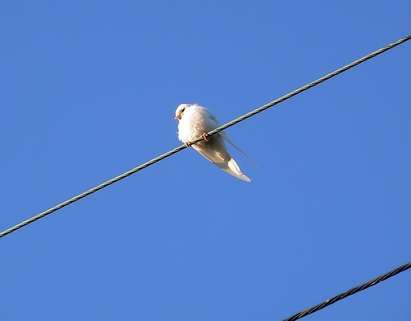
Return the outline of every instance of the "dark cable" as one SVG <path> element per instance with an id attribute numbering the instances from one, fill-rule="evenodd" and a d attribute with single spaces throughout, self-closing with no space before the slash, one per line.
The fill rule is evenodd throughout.
<path id="1" fill-rule="evenodd" d="M 270 102 L 231 121 L 213 130 L 208 133 L 209 136 L 213 135 L 272 107 L 323 82 L 340 74 L 366 61 L 391 49 L 411 39 L 411 34 L 390 44 L 344 66 L 322 77 L 299 88 Z M 100 184 L 81 193 L 44 211 L 25 220 L 0 232 L 0 238 L 5 236 L 50 214 L 106 187 L 146 168 L 187 148 L 184 144 L 172 150 L 158 156 L 120 175 L 105 181 Z M 204 140 L 200 138 L 190 143 L 194 144 Z"/>
<path id="2" fill-rule="evenodd" d="M 367 282 L 355 287 L 350 289 L 327 300 L 321 303 L 309 308 L 297 313 L 290 317 L 283 320 L 284 321 L 294 321 L 316 312 L 326 307 L 357 293 L 373 286 L 394 276 L 411 268 L 411 262 L 400 266 L 394 269 Z"/>

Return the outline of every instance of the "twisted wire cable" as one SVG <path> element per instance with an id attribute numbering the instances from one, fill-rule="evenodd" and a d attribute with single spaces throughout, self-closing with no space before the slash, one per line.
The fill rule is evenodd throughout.
<path id="1" fill-rule="evenodd" d="M 369 288 L 394 276 L 411 268 L 411 261 L 398 267 L 386 273 L 368 281 L 358 286 L 352 288 L 333 297 L 328 299 L 321 303 L 311 307 L 299 312 L 288 318 L 282 321 L 294 321 L 302 318 L 318 311 L 325 308 L 330 305 L 331 305 L 352 295 Z"/>
<path id="2" fill-rule="evenodd" d="M 293 91 L 267 103 L 264 105 L 238 117 L 209 132 L 207 136 L 212 136 L 253 116 L 275 106 L 284 101 L 324 82 L 360 64 L 402 44 L 411 39 L 411 35 L 409 35 L 372 52 L 361 58 L 356 60 L 301 87 Z M 98 185 L 87 190 L 44 211 L 20 222 L 0 232 L 0 238 L 16 231 L 23 227 L 28 225 L 57 211 L 92 194 L 117 182 L 150 166 L 179 152 L 189 147 L 185 145 L 181 145 L 150 160 L 119 175 L 103 182 Z M 205 138 L 200 138 L 190 143 L 194 144 L 203 140 Z"/>

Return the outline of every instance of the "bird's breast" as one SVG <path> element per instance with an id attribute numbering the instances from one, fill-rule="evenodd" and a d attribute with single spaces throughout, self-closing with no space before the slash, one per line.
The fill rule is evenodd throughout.
<path id="1" fill-rule="evenodd" d="M 202 112 L 194 110 L 192 112 L 191 110 L 185 112 L 182 118 L 179 122 L 178 129 L 178 134 L 180 141 L 184 142 L 189 142 L 199 138 L 202 134 L 207 132 L 213 129 L 211 125 L 207 121 L 207 117 Z"/>

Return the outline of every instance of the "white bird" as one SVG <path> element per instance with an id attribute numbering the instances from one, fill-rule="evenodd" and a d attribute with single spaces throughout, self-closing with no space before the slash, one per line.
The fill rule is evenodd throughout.
<path id="1" fill-rule="evenodd" d="M 192 145 L 195 150 L 208 160 L 216 165 L 227 173 L 245 182 L 249 182 L 252 180 L 244 174 L 234 159 L 230 155 L 225 146 L 224 139 L 235 147 L 236 147 L 227 137 L 223 132 L 218 133 L 210 137 L 206 134 L 219 126 L 218 122 L 214 116 L 204 107 L 197 104 L 181 104 L 176 108 L 175 117 L 178 121 L 178 136 L 179 140 L 188 146 L 191 146 L 191 142 L 201 137 L 205 140 Z"/>

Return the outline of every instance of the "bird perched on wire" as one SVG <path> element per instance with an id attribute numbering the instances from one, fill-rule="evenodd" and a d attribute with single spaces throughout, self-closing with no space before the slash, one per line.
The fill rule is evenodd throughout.
<path id="1" fill-rule="evenodd" d="M 206 134 L 219 126 L 218 122 L 214 116 L 204 107 L 197 104 L 181 104 L 176 108 L 175 117 L 178 121 L 178 139 L 188 147 L 192 145 L 195 150 L 208 160 L 216 165 L 227 173 L 245 182 L 249 182 L 252 180 L 244 174 L 236 162 L 227 151 L 224 140 L 228 142 L 236 148 L 238 149 L 228 138 L 223 132 L 218 133 L 210 137 Z M 190 143 L 201 137 L 204 140 L 194 144 Z"/>

